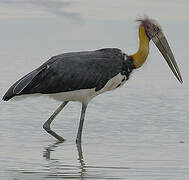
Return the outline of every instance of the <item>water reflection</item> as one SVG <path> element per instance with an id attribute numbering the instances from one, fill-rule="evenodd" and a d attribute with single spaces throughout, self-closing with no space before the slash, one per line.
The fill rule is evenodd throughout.
<path id="1" fill-rule="evenodd" d="M 78 154 L 78 159 L 79 165 L 71 165 L 63 164 L 61 163 L 61 159 L 57 159 L 51 158 L 52 153 L 55 151 L 55 147 L 56 148 L 62 144 L 62 142 L 57 142 L 53 144 L 52 144 L 47 147 L 43 148 L 45 149 L 43 153 L 43 157 L 44 157 L 49 161 L 49 165 L 50 175 L 49 173 L 48 177 L 68 177 L 77 178 L 77 177 L 81 179 L 85 178 L 86 170 L 86 165 L 83 158 L 83 153 L 81 144 L 76 145 L 77 150 Z"/>
<path id="2" fill-rule="evenodd" d="M 59 144 L 63 143 L 61 142 L 57 142 L 52 144 L 51 144 L 48 146 L 43 149 L 45 149 L 43 153 L 43 157 L 44 157 L 48 160 L 52 159 L 50 158 L 51 152 L 51 151 L 55 151 L 54 150 L 58 145 Z"/>
<path id="3" fill-rule="evenodd" d="M 78 159 L 80 163 L 80 167 L 81 171 L 80 174 L 81 172 L 81 177 L 85 177 L 84 176 L 86 172 L 86 165 L 83 158 L 83 153 L 81 144 L 76 144 L 78 153 Z"/>
<path id="4" fill-rule="evenodd" d="M 65 146 L 65 144 L 61 142 L 57 142 L 57 143 L 52 144 L 47 147 L 44 148 L 43 156 L 48 162 L 49 163 L 48 168 L 48 174 L 45 178 L 65 178 L 84 179 L 115 179 L 115 177 L 106 172 L 120 171 L 121 172 L 130 169 L 130 168 L 126 167 L 122 167 L 102 166 L 97 166 L 87 165 L 84 159 L 83 153 L 82 146 L 81 144 L 76 145 L 77 152 L 78 158 L 77 158 L 79 165 L 75 165 L 78 163 L 76 163 L 72 165 L 66 163 L 65 160 L 66 154 L 65 157 L 61 156 L 61 158 L 52 158 L 52 153 L 56 153 L 56 148 L 64 144 Z M 116 179 L 122 179 L 122 177 L 116 177 Z"/>
<path id="5" fill-rule="evenodd" d="M 33 11 L 37 10 L 36 9 L 35 6 L 39 8 L 41 8 L 42 11 L 47 11 L 58 16 L 63 16 L 64 18 L 72 20 L 78 23 L 82 23 L 83 22 L 83 18 L 81 17 L 80 13 L 76 12 L 72 12 L 67 10 L 74 2 L 72 1 L 68 1 L 70 2 L 63 0 L 59 1 L 45 0 L 46 1 L 40 0 L 29 0 L 25 1 L 15 0 L 14 1 L 10 0 L 1 0 L 0 4 L 5 5 L 12 5 L 17 7 L 17 9 L 20 5 L 20 7 L 24 6 L 25 7 L 32 6 L 30 7 L 34 6 Z M 36 13 L 34 11 L 30 16 L 33 16 L 31 15 Z M 32 10 L 31 11 L 32 13 Z"/>

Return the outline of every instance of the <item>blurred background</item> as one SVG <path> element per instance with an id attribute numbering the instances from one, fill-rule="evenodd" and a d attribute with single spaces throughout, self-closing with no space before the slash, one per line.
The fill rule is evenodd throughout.
<path id="1" fill-rule="evenodd" d="M 150 46 L 150 53 L 146 63 L 132 74 L 130 80 L 122 87 L 114 91 L 103 94 L 92 100 L 88 107 L 84 127 L 82 149 L 76 147 L 75 142 L 81 107 L 79 103 L 70 103 L 55 120 L 52 128 L 68 140 L 64 143 L 56 144 L 56 140 L 49 136 L 42 128 L 43 124 L 57 107 L 60 103 L 44 96 L 28 98 L 21 101 L 0 102 L 0 179 L 52 179 L 57 178 L 74 179 L 150 179 L 177 179 L 184 180 L 189 178 L 189 132 L 188 122 L 189 116 L 188 106 L 189 102 L 189 73 L 188 48 L 189 38 L 188 34 L 189 24 L 189 2 L 185 0 L 161 0 L 157 1 L 143 0 L 139 1 L 135 0 L 97 0 L 93 1 L 81 0 L 0 0 L 0 54 L 1 58 L 0 75 L 0 93 L 2 98 L 7 89 L 17 80 L 24 75 L 37 67 L 54 55 L 72 51 L 93 50 L 106 47 L 116 47 L 128 54 L 136 52 L 138 48 L 138 23 L 136 19 L 147 15 L 160 23 L 172 49 L 180 69 L 184 83 L 180 84 L 175 78 L 157 49 L 151 41 Z"/>

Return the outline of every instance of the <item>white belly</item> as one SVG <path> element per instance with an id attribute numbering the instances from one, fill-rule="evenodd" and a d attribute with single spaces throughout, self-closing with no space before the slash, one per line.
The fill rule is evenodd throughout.
<path id="1" fill-rule="evenodd" d="M 109 91 L 115 89 L 119 86 L 119 87 L 123 85 L 125 83 L 126 79 L 126 77 L 120 74 L 117 75 L 107 82 L 105 86 L 101 90 L 96 92 L 95 89 L 96 88 L 88 89 L 84 89 L 72 91 L 66 92 L 57 93 L 53 94 L 48 94 L 49 97 L 55 99 L 59 101 L 73 101 L 88 102 L 94 97 L 104 92 Z M 124 81 L 122 80 L 125 79 Z"/>
<path id="2" fill-rule="evenodd" d="M 95 93 L 95 88 L 91 89 L 84 89 L 72 91 L 66 92 L 57 93 L 53 94 L 48 94 L 49 97 L 59 101 L 73 101 L 88 102 L 95 96 L 96 96 Z"/>

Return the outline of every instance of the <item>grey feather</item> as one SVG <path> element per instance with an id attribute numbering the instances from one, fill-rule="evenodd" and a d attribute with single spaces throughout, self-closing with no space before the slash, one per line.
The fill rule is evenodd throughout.
<path id="1" fill-rule="evenodd" d="M 38 68 L 25 76 L 11 86 L 3 98 L 5 100 L 7 100 L 14 96 L 19 95 L 26 94 L 41 93 L 45 94 L 72 91 L 82 89 L 95 88 L 96 92 L 103 88 L 108 81 L 119 73 L 122 73 L 123 69 L 124 61 L 124 56 L 120 49 L 112 48 L 107 48 L 94 51 L 88 51 L 68 53 L 63 54 L 53 57 L 43 64 Z"/>
<path id="2" fill-rule="evenodd" d="M 13 93 L 16 94 L 20 94 L 23 90 L 24 89 L 28 86 L 28 84 L 32 82 L 33 78 L 37 76 L 39 73 L 45 69 L 47 68 L 45 67 L 44 67 L 39 71 L 35 70 L 25 76 L 17 82 L 13 89 Z"/>

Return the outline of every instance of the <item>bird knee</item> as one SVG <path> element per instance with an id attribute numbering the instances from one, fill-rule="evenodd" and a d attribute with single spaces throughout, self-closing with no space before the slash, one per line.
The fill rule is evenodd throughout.
<path id="1" fill-rule="evenodd" d="M 51 131 L 50 126 L 49 124 L 45 123 L 44 122 L 43 129 L 44 129 L 48 132 L 50 132 Z"/>

